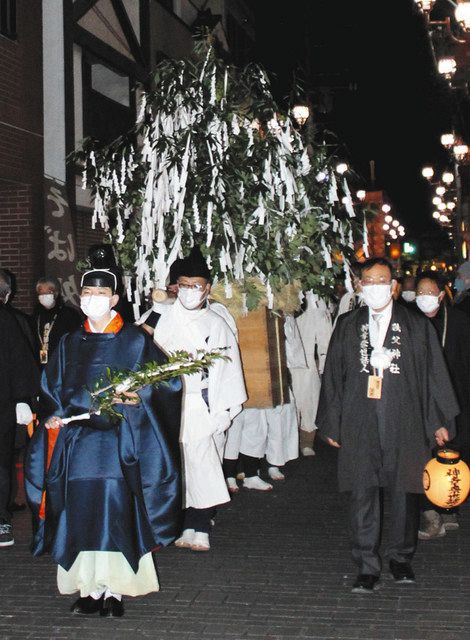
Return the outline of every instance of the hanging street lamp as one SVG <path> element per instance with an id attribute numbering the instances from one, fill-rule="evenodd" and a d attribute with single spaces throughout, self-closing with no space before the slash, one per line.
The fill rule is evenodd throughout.
<path id="1" fill-rule="evenodd" d="M 434 173 L 434 172 L 433 168 L 429 166 L 425 166 L 422 170 L 422 176 L 429 180 L 433 177 Z"/>
<path id="2" fill-rule="evenodd" d="M 465 31 L 470 31 L 470 2 L 459 2 L 456 7 L 455 12 L 455 17 Z"/>
<path id="3" fill-rule="evenodd" d="M 461 161 L 464 160 L 468 153 L 468 145 L 461 143 L 459 144 L 454 145 L 453 150 L 454 155 L 457 161 Z"/>
<path id="4" fill-rule="evenodd" d="M 445 78 L 449 80 L 453 77 L 455 73 L 457 68 L 456 61 L 453 57 L 449 56 L 439 58 L 438 63 L 438 72 Z"/>
<path id="5" fill-rule="evenodd" d="M 441 136 L 440 140 L 442 145 L 447 148 L 451 148 L 454 145 L 455 141 L 455 137 L 453 133 L 448 133 L 441 135 Z"/>

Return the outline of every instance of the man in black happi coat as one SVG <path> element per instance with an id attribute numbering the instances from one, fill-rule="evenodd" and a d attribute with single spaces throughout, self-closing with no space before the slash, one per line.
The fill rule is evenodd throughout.
<path id="1" fill-rule="evenodd" d="M 373 258 L 363 263 L 361 270 L 362 294 L 366 305 L 340 317 L 330 343 L 323 376 L 317 420 L 320 435 L 339 451 L 338 466 L 339 490 L 350 492 L 350 522 L 352 537 L 352 555 L 360 570 L 352 592 L 369 593 L 374 589 L 381 571 L 380 546 L 380 487 L 386 487 L 390 495 L 389 543 L 385 553 L 390 563 L 390 569 L 397 583 L 415 582 L 410 562 L 416 549 L 419 511 L 418 494 L 423 493 L 422 480 L 423 467 L 431 456 L 431 448 L 437 444 L 441 447 L 454 433 L 453 417 L 460 413 L 435 330 L 427 318 L 393 302 L 392 296 L 396 287 L 390 264 L 383 258 Z"/>

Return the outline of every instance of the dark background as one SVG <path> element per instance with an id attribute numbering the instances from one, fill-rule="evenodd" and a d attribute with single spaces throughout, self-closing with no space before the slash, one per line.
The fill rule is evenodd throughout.
<path id="1" fill-rule="evenodd" d="M 393 212 L 407 228 L 407 239 L 428 235 L 444 242 L 446 237 L 432 218 L 431 187 L 421 175 L 422 166 L 429 163 L 445 168 L 449 159 L 440 142 L 440 135 L 451 129 L 451 89 L 436 73 L 428 32 L 423 16 L 416 7 L 414 0 L 394 0 L 390 2 L 366 0 L 292 0 L 280 3 L 269 0 L 256 0 L 253 4 L 256 16 L 257 59 L 276 76 L 273 80 L 273 91 L 285 109 L 292 97 L 293 73 L 304 82 L 306 91 L 314 105 L 313 117 L 319 138 L 325 129 L 334 131 L 342 145 L 337 150 L 363 179 L 363 187 L 371 189 L 369 161 L 374 159 L 376 175 L 375 188 L 385 190 L 393 207 Z"/>

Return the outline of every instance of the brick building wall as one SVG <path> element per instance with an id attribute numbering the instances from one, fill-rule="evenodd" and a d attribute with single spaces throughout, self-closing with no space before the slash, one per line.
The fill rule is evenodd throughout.
<path id="1" fill-rule="evenodd" d="M 9 269 L 15 276 L 17 284 L 16 306 L 30 312 L 34 301 L 34 282 L 42 273 L 44 261 L 43 235 L 43 161 L 42 76 L 42 1 L 17 0 L 17 35 L 15 39 L 0 36 L 0 266 Z"/>
<path id="2" fill-rule="evenodd" d="M 29 310 L 31 305 L 31 297 L 37 277 L 34 255 L 25 251 L 26 247 L 33 246 L 33 227 L 31 223 L 31 214 L 33 207 L 32 191 L 30 185 L 19 185 L 3 182 L 0 186 L 0 246 L 1 266 L 15 274 L 15 286 L 16 292 L 13 304 L 20 309 Z"/>

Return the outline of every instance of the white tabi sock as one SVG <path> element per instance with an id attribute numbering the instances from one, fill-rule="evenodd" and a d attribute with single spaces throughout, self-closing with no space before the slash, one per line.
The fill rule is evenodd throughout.
<path id="1" fill-rule="evenodd" d="M 122 599 L 122 595 L 120 594 L 114 593 L 112 592 L 107 588 L 104 594 L 104 598 L 106 599 L 112 597 L 119 601 L 123 600 Z"/>
<path id="2" fill-rule="evenodd" d="M 103 590 L 99 591 L 92 592 L 88 595 L 91 597 L 95 600 L 99 600 L 105 592 L 104 588 Z"/>

